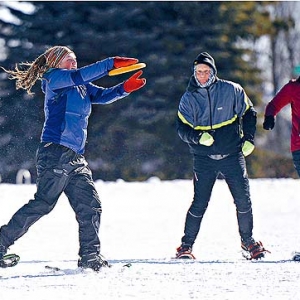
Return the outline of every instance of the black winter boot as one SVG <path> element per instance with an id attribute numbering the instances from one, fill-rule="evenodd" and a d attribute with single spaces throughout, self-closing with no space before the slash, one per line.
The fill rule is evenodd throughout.
<path id="1" fill-rule="evenodd" d="M 103 267 L 108 267 L 110 266 L 108 262 L 105 260 L 103 258 L 100 254 L 94 253 L 90 254 L 84 255 L 78 260 L 78 267 L 85 268 L 83 269 L 89 268 L 97 272 Z"/>

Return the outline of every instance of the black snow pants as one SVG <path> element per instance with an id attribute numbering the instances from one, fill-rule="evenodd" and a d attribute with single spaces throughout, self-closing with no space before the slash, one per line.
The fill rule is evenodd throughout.
<path id="1" fill-rule="evenodd" d="M 101 208 L 101 203 L 93 182 L 91 171 L 83 155 L 77 154 L 69 148 L 59 145 L 51 143 L 40 143 L 36 156 L 37 178 L 37 190 L 32 200 L 31 200 L 16 212 L 8 223 L 0 228 L 0 239 L 4 246 L 8 247 L 13 244 L 16 240 L 25 234 L 31 225 L 32 225 L 42 217 L 52 211 L 63 191 L 65 193 L 73 210 L 74 210 L 79 227 L 79 257 L 85 254 L 100 253 L 100 242 L 98 234 L 100 224 Z"/>
<path id="2" fill-rule="evenodd" d="M 211 195 L 213 187 L 219 174 L 222 174 L 228 186 L 233 197 L 236 208 L 239 233 L 242 241 L 252 237 L 253 221 L 252 206 L 250 196 L 248 175 L 247 174 L 245 158 L 241 152 L 238 153 L 233 154 L 221 159 L 213 159 L 207 156 L 194 156 L 194 177 L 193 181 L 194 185 L 194 198 L 186 216 L 184 235 L 182 238 L 182 243 L 192 246 L 194 243 L 200 229 L 201 222 L 208 205 Z"/>

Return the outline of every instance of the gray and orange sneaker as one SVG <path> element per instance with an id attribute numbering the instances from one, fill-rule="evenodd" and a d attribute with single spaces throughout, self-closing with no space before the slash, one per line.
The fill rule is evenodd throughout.
<path id="1" fill-rule="evenodd" d="M 194 255 L 192 253 L 192 247 L 187 245 L 185 245 L 183 244 L 177 248 L 177 251 L 175 257 L 177 259 L 196 259 Z"/>
<path id="2" fill-rule="evenodd" d="M 270 253 L 270 251 L 266 250 L 263 246 L 262 242 L 257 242 L 252 238 L 246 241 L 242 241 L 241 246 L 243 252 L 242 253 L 245 258 L 249 260 L 255 259 L 254 260 L 260 259 L 265 257 L 265 253 Z"/>

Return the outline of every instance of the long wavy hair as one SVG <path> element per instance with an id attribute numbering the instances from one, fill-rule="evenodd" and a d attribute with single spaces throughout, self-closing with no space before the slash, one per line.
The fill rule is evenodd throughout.
<path id="1" fill-rule="evenodd" d="M 33 94 L 30 89 L 33 87 L 37 80 L 41 80 L 43 78 L 43 74 L 51 68 L 57 68 L 64 57 L 73 51 L 69 48 L 65 46 L 53 46 L 47 50 L 32 62 L 22 62 L 16 65 L 14 70 L 6 70 L 5 68 L 1 67 L 5 72 L 9 74 L 8 78 L 12 80 L 16 80 L 16 89 L 22 89 L 26 90 L 28 94 Z M 21 66 L 25 66 L 26 68 L 25 70 L 21 70 Z"/>

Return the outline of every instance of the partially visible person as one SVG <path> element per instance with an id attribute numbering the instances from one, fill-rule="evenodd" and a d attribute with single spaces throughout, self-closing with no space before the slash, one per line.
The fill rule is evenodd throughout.
<path id="1" fill-rule="evenodd" d="M 250 155 L 254 148 L 254 140 L 257 118 L 255 109 L 242 87 L 236 83 L 218 78 L 216 65 L 212 56 L 206 52 L 201 52 L 193 62 L 193 72 L 185 92 L 181 98 L 178 111 L 177 130 L 179 136 L 189 147 L 193 157 L 193 167 L 194 175 L 193 179 L 194 191 L 194 197 L 186 216 L 184 234 L 181 240 L 181 244 L 177 249 L 176 258 L 186 258 L 191 259 L 195 258 L 192 249 L 200 229 L 201 222 L 206 211 L 211 197 L 213 187 L 219 174 L 225 179 L 234 200 L 242 249 L 245 256 L 250 259 L 258 259 L 264 257 L 266 251 L 261 242 L 256 241 L 253 237 L 253 217 L 249 183 L 246 166 L 245 156 Z"/>
<path id="2" fill-rule="evenodd" d="M 282 87 L 270 102 L 266 105 L 265 109 L 263 127 L 266 130 L 272 130 L 275 125 L 276 116 L 285 106 L 290 105 L 291 109 L 291 122 L 292 124 L 290 142 L 290 149 L 295 169 L 300 178 L 300 76 L 296 79 L 292 79 Z M 300 261 L 300 252 L 296 252 L 293 257 L 293 260 Z"/>
<path id="3" fill-rule="evenodd" d="M 99 271 L 101 267 L 109 265 L 100 252 L 100 240 L 98 235 L 102 210 L 100 199 L 92 178 L 92 173 L 84 156 L 87 135 L 88 121 L 93 104 L 107 105 L 123 98 L 146 85 L 146 79 L 140 78 L 142 71 L 137 72 L 124 82 L 108 88 L 104 88 L 91 83 L 107 75 L 110 70 L 134 64 L 138 62 L 137 58 L 119 57 L 110 57 L 81 68 L 77 68 L 77 59 L 73 50 L 64 46 L 55 46 L 50 48 L 30 63 L 22 63 L 13 70 L 5 70 L 11 78 L 16 80 L 16 88 L 25 90 L 31 95 L 31 89 L 37 81 L 41 79 L 41 88 L 45 95 L 44 104 L 45 119 L 36 158 L 37 178 L 36 182 L 37 188 L 34 198 L 18 210 L 12 217 L 8 223 L 0 228 L 0 267 L 7 267 L 8 265 L 5 259 L 8 248 L 18 239 L 26 233 L 30 227 L 42 217 L 52 211 L 60 196 L 64 191 L 75 214 L 79 229 L 79 253 L 78 267 L 89 268 L 95 271 Z M 20 66 L 26 67 L 24 71 Z M 44 238 L 49 239 L 49 235 Z"/>

